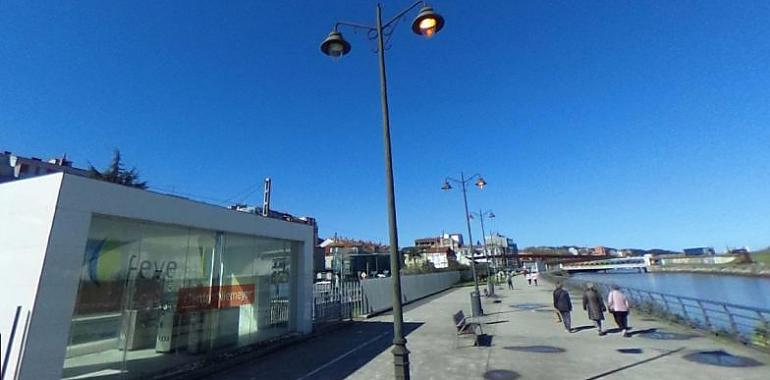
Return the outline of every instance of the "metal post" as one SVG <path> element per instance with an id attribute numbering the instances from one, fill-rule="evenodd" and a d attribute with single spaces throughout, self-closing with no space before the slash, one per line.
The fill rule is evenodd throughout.
<path id="1" fill-rule="evenodd" d="M 13 345 L 14 340 L 19 318 L 21 312 L 22 306 L 17 306 L 12 325 L 10 332 L 10 336 L 8 339 L 8 341 L 0 375 L 0 379 L 4 379 Z"/>
<path id="2" fill-rule="evenodd" d="M 703 315 L 706 326 L 709 330 L 713 331 L 714 329 L 712 325 L 706 309 L 700 300 L 697 300 L 697 302 L 701 311 Z"/>
<path id="3" fill-rule="evenodd" d="M 740 338 L 740 332 L 738 328 L 737 324 L 733 315 L 726 305 L 723 304 L 722 306 L 729 319 L 729 321 L 731 325 L 732 331 L 736 338 Z"/>
<path id="4" fill-rule="evenodd" d="M 677 297 L 682 309 L 683 315 L 686 321 L 690 322 L 690 319 L 686 306 L 683 301 L 682 298 L 678 297 Z"/>
<path id="5" fill-rule="evenodd" d="M 671 313 L 670 310 L 667 299 L 666 299 L 665 295 L 661 294 L 661 297 L 664 303 L 665 309 L 665 310 L 667 313 Z"/>
<path id="6" fill-rule="evenodd" d="M 386 185 L 389 228 L 392 291 L 393 313 L 394 320 L 393 325 L 394 332 L 393 347 L 395 379 L 410 379 L 409 358 L 409 351 L 406 347 L 406 340 L 403 335 L 402 327 L 403 323 L 402 301 L 400 275 L 400 259 L 398 249 L 398 243 L 392 159 L 387 90 L 382 20 L 381 15 L 381 5 L 377 3 L 376 12 L 376 22 L 381 91 L 381 103 L 383 115 L 383 133 L 385 160 Z"/>
<path id="7" fill-rule="evenodd" d="M 484 213 L 479 209 L 479 216 L 481 225 L 484 254 L 487 264 L 487 285 L 489 296 L 494 296 L 495 294 L 494 284 L 492 276 L 490 259 L 488 253 L 486 241 L 485 237 L 484 220 Z"/>
<path id="8" fill-rule="evenodd" d="M 466 223 L 468 232 L 469 242 L 470 242 L 471 264 L 472 273 L 474 281 L 474 291 L 470 294 L 471 298 L 472 316 L 478 317 L 483 315 L 483 310 L 481 305 L 479 288 L 474 256 L 472 233 L 470 223 L 466 187 L 466 180 L 462 171 L 461 172 L 461 181 L 464 203 Z"/>

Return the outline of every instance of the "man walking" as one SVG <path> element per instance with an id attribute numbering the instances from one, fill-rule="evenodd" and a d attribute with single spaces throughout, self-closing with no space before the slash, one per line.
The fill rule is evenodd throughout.
<path id="1" fill-rule="evenodd" d="M 564 291 L 562 282 L 556 282 L 556 288 L 553 293 L 553 298 L 554 308 L 558 311 L 561 316 L 562 321 L 567 332 L 571 333 L 574 332 L 571 326 L 571 315 L 572 305 L 570 297 L 568 292 L 565 289 Z"/>
<path id="2" fill-rule="evenodd" d="M 513 283 L 513 279 L 511 275 L 509 274 L 507 277 L 507 282 L 509 290 L 513 290 L 514 288 Z"/>

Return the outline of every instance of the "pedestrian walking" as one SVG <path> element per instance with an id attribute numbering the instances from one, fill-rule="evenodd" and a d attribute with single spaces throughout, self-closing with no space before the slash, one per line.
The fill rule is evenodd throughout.
<path id="1" fill-rule="evenodd" d="M 626 297 L 617 285 L 613 285 L 608 297 L 607 305 L 614 318 L 617 325 L 622 331 L 624 337 L 628 337 L 628 325 L 629 303 Z"/>
<path id="2" fill-rule="evenodd" d="M 532 276 L 530 272 L 528 271 L 526 271 L 525 274 L 525 276 L 529 286 L 533 285 L 532 284 Z"/>
<path id="3" fill-rule="evenodd" d="M 533 283 L 534 281 L 535 286 L 538 286 L 538 280 L 539 274 L 536 270 L 536 272 L 533 272 L 531 276 Z"/>
<path id="4" fill-rule="evenodd" d="M 553 293 L 553 298 L 554 308 L 558 311 L 560 315 L 565 328 L 567 332 L 571 333 L 575 331 L 571 327 L 571 315 L 572 305 L 570 297 L 568 292 L 563 288 L 563 284 L 560 282 L 556 282 L 556 288 Z"/>
<path id="5" fill-rule="evenodd" d="M 604 313 L 606 309 L 605 305 L 599 292 L 595 289 L 594 284 L 590 282 L 586 284 L 586 289 L 583 295 L 583 308 L 588 314 L 589 319 L 593 321 L 597 328 L 599 336 L 606 334 L 602 329 L 602 320 L 604 320 Z"/>
<path id="6" fill-rule="evenodd" d="M 513 277 L 510 275 L 508 275 L 507 278 L 507 282 L 509 290 L 513 290 L 514 289 L 513 282 Z"/>

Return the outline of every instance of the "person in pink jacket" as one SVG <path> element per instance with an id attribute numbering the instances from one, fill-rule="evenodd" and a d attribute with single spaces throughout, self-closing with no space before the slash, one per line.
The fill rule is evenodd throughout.
<path id="1" fill-rule="evenodd" d="M 626 297 L 622 292 L 617 285 L 613 285 L 608 297 L 607 306 L 609 310 L 613 315 L 615 322 L 622 331 L 624 337 L 628 337 L 628 324 L 627 320 L 629 312 L 629 303 Z"/>

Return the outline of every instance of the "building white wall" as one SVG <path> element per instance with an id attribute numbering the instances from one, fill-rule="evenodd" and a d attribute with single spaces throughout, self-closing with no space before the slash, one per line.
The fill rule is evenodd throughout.
<path id="1" fill-rule="evenodd" d="M 298 241 L 303 243 L 302 253 L 297 259 L 297 319 L 294 323 L 300 333 L 309 333 L 312 329 L 312 256 L 314 244 L 312 226 L 272 219 L 170 196 L 60 173 L 0 185 L 0 215 L 14 227 L 0 229 L 0 249 L 4 250 L 0 259 L 3 276 L 17 282 L 22 290 L 18 291 L 13 287 L 2 287 L 1 329 L 5 338 L 7 320 L 13 316 L 8 311 L 23 303 L 27 311 L 34 304 L 24 357 L 32 359 L 21 362 L 20 378 L 40 380 L 60 378 L 83 257 L 92 214 L 100 214 L 219 231 Z"/>
<path id="2" fill-rule="evenodd" d="M 0 333 L 2 337 L 2 352 L 5 357 L 17 306 L 21 306 L 21 314 L 7 365 L 6 379 L 13 379 L 18 358 L 28 313 L 33 309 L 46 250 L 48 246 L 50 232 L 62 175 L 42 177 L 0 184 L 0 261 L 3 283 L 0 287 Z"/>

